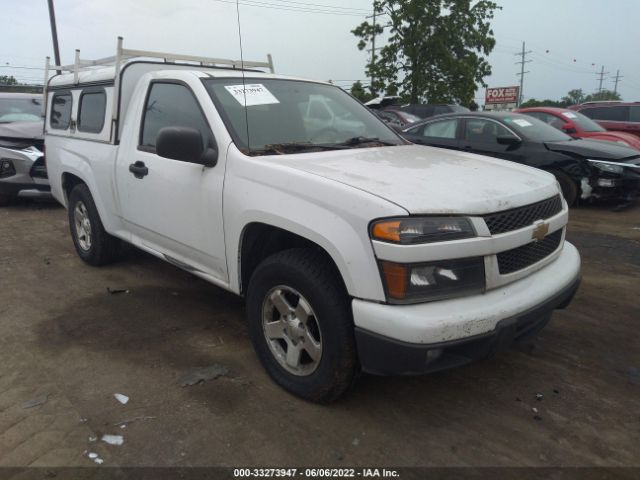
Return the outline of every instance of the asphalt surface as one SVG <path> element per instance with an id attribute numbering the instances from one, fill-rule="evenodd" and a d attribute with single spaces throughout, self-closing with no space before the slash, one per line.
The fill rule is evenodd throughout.
<path id="1" fill-rule="evenodd" d="M 25 202 L 0 210 L 0 466 L 96 466 L 88 453 L 96 453 L 106 466 L 276 466 L 373 466 L 640 466 L 640 345 L 638 297 L 640 293 L 640 206 L 614 213 L 606 207 L 584 207 L 572 210 L 568 237 L 583 255 L 583 284 L 568 310 L 558 312 L 530 349 L 512 350 L 492 359 L 455 370 L 414 378 L 387 378 L 364 376 L 343 400 L 329 406 L 314 405 L 290 396 L 271 382 L 259 364 L 247 336 L 243 301 L 143 252 L 132 250 L 118 264 L 98 269 L 86 265 L 76 256 L 69 236 L 65 211 L 54 204 Z M 229 368 L 227 374 L 194 386 L 180 386 L 181 378 L 195 369 L 216 364 Z M 122 435 L 123 445 L 110 445 L 101 440 L 102 434 Z M 124 405 L 113 397 L 116 392 L 130 397 Z M 129 291 L 113 294 L 106 289 Z"/>

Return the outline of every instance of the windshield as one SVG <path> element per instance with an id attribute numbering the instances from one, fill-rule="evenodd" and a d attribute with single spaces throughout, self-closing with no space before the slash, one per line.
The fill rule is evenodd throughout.
<path id="1" fill-rule="evenodd" d="M 508 126 L 515 131 L 518 135 L 527 140 L 537 142 L 567 141 L 572 139 L 571 137 L 542 121 L 533 117 L 520 114 L 507 115 L 502 117 L 502 121 Z"/>
<path id="2" fill-rule="evenodd" d="M 0 123 L 7 123 L 25 121 L 40 121 L 42 114 L 42 106 L 40 98 L 0 98 Z"/>
<path id="3" fill-rule="evenodd" d="M 246 78 L 244 92 L 242 79 L 228 79 L 205 79 L 204 83 L 238 148 L 245 153 L 252 154 L 276 153 L 282 154 L 323 149 L 353 148 L 361 146 L 400 145 L 405 143 L 369 110 L 338 87 L 310 82 L 278 79 Z M 247 107 L 245 116 L 245 94 Z"/>
<path id="4" fill-rule="evenodd" d="M 563 112 L 561 115 L 575 124 L 582 130 L 586 132 L 602 132 L 606 131 L 603 127 L 583 114 L 576 112 Z"/>

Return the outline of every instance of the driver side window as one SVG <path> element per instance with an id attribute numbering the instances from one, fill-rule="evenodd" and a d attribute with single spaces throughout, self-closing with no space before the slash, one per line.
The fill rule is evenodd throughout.
<path id="1" fill-rule="evenodd" d="M 139 149 L 150 152 L 155 152 L 158 133 L 163 127 L 190 127 L 200 131 L 202 136 L 205 150 L 209 144 L 212 136 L 209 126 L 197 100 L 189 88 L 181 84 L 156 82 L 152 84 L 146 101 L 140 137 Z"/>

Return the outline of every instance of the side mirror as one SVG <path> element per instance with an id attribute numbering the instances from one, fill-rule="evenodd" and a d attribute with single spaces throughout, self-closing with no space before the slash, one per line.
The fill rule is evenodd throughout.
<path id="1" fill-rule="evenodd" d="M 520 139 L 514 136 L 508 135 L 504 135 L 502 136 L 498 136 L 497 139 L 497 143 L 501 145 L 513 146 L 518 145 L 522 142 Z"/>
<path id="2" fill-rule="evenodd" d="M 165 158 L 193 163 L 198 163 L 209 167 L 216 166 L 218 154 L 217 149 L 209 147 L 205 152 L 203 145 L 203 139 L 201 133 L 196 129 L 188 127 L 164 127 L 158 133 L 156 144 L 156 154 Z"/>
<path id="3" fill-rule="evenodd" d="M 569 123 L 565 123 L 561 128 L 561 130 L 565 133 L 569 135 L 576 134 L 577 132 L 577 130 Z"/>

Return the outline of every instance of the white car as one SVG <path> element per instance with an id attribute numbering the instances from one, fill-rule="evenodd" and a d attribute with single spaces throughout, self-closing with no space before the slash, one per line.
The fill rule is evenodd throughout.
<path id="1" fill-rule="evenodd" d="M 579 285 L 580 259 L 576 248 L 565 240 L 568 210 L 554 176 L 539 170 L 480 156 L 408 144 L 356 100 L 330 84 L 241 69 L 238 62 L 199 58 L 202 65 L 227 64 L 230 68 L 179 63 L 195 57 L 148 52 L 143 55 L 168 61 L 134 60 L 141 52 L 122 49 L 120 43 L 114 67 L 75 69 L 52 78 L 47 88 L 46 149 L 53 196 L 68 208 L 71 235 L 80 258 L 94 266 L 115 261 L 121 241 L 131 244 L 247 299 L 248 328 L 258 356 L 273 380 L 293 394 L 323 403 L 336 398 L 348 388 L 359 370 L 378 374 L 419 374 L 460 365 L 486 356 L 538 331 L 549 320 L 554 309 L 566 307 Z M 330 108 L 335 103 L 360 125 L 361 137 L 337 129 L 331 140 L 316 143 L 305 126 L 313 124 L 312 109 L 302 109 L 312 97 Z"/>
<path id="2" fill-rule="evenodd" d="M 46 166 L 44 160 L 43 148 L 44 142 L 43 136 L 42 95 L 38 94 L 14 93 L 0 93 L 0 205 L 6 205 L 18 197 L 50 197 Z"/>

